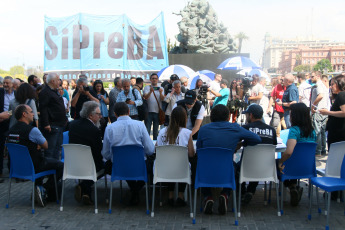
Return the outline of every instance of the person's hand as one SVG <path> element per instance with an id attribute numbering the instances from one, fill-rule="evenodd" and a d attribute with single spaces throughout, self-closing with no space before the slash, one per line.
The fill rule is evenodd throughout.
<path id="1" fill-rule="evenodd" d="M 271 112 L 269 107 L 266 111 L 266 114 L 269 114 Z"/>
<path id="2" fill-rule="evenodd" d="M 278 164 L 279 171 L 283 174 L 284 174 L 283 171 L 285 167 L 286 166 L 281 163 Z"/>
<path id="3" fill-rule="evenodd" d="M 328 110 L 326 109 L 319 109 L 320 114 L 324 115 L 328 115 Z"/>
<path id="4" fill-rule="evenodd" d="M 51 132 L 51 128 L 49 124 L 48 126 L 45 126 L 44 129 L 49 132 Z"/>
<path id="5" fill-rule="evenodd" d="M 81 94 L 85 94 L 86 90 L 85 92 L 83 85 L 80 85 L 78 88 L 78 92 Z"/>
<path id="6" fill-rule="evenodd" d="M 175 90 L 176 89 L 172 88 L 171 93 L 172 94 L 174 94 Z"/>
<path id="7" fill-rule="evenodd" d="M 278 106 L 282 106 L 283 103 L 280 99 L 277 103 L 277 100 L 276 103 Z"/>
<path id="8" fill-rule="evenodd" d="M 126 103 L 132 105 L 136 104 L 135 103 L 135 102 L 131 100 L 127 100 Z"/>
<path id="9" fill-rule="evenodd" d="M 312 106 L 311 110 L 312 114 L 316 113 L 318 111 Z"/>
<path id="10" fill-rule="evenodd" d="M 0 117 L 1 117 L 2 120 L 6 120 L 10 118 L 11 114 L 9 113 L 11 112 L 6 111 L 2 112 Z"/>
<path id="11" fill-rule="evenodd" d="M 154 90 L 152 86 L 150 86 L 150 91 L 151 93 L 155 91 Z"/>
<path id="12" fill-rule="evenodd" d="M 102 100 L 105 100 L 104 96 L 102 95 L 100 96 Z"/>
<path id="13" fill-rule="evenodd" d="M 159 88 L 159 92 L 162 93 L 163 92 L 163 88 Z"/>

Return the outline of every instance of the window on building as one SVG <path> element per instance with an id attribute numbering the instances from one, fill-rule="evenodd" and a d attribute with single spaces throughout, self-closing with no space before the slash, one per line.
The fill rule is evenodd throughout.
<path id="1" fill-rule="evenodd" d="M 306 64 L 306 60 L 304 60 L 304 64 Z"/>
<path id="2" fill-rule="evenodd" d="M 345 62 L 345 58 L 343 58 L 342 60 L 343 64 Z"/>
<path id="3" fill-rule="evenodd" d="M 317 52 L 317 56 L 319 56 L 319 52 Z"/>
<path id="4" fill-rule="evenodd" d="M 334 63 L 336 63 L 336 58 L 332 59 L 334 60 Z"/>
<path id="5" fill-rule="evenodd" d="M 341 59 L 339 57 L 338 59 L 338 63 L 341 63 Z"/>

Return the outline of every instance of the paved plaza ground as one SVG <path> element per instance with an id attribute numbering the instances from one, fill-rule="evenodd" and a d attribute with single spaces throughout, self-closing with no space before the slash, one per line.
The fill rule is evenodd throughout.
<path id="1" fill-rule="evenodd" d="M 94 206 L 84 206 L 78 203 L 74 199 L 74 188 L 76 184 L 74 180 L 69 180 L 66 184 L 64 204 L 64 212 L 59 212 L 59 206 L 55 203 L 50 203 L 44 208 L 40 207 L 36 207 L 36 213 L 31 215 L 31 204 L 30 200 L 31 192 L 31 182 L 16 183 L 12 183 L 11 201 L 9 210 L 5 208 L 8 188 L 7 178 L 4 183 L 0 184 L 0 230 L 45 229 L 51 230 L 56 229 L 60 230 L 67 229 L 134 229 L 167 229 L 196 229 L 205 230 L 238 229 L 324 229 L 326 216 L 317 213 L 316 200 L 314 198 L 312 213 L 312 221 L 307 220 L 308 208 L 307 187 L 305 181 L 301 182 L 304 189 L 304 193 L 301 201 L 298 207 L 291 207 L 289 203 L 289 196 L 284 205 L 284 215 L 280 217 L 277 216 L 277 211 L 275 189 L 272 190 L 272 203 L 265 206 L 263 200 L 264 195 L 263 186 L 259 186 L 257 192 L 249 206 L 242 206 L 241 215 L 239 219 L 239 226 L 234 226 L 234 214 L 230 211 L 224 216 L 217 215 L 217 204 L 215 204 L 215 213 L 212 215 L 201 214 L 198 210 L 196 218 L 196 224 L 192 225 L 192 220 L 189 216 L 189 207 L 176 208 L 172 208 L 165 204 L 160 208 L 158 202 L 155 211 L 155 217 L 153 218 L 145 213 L 145 190 L 143 189 L 141 193 L 141 202 L 139 206 L 131 207 L 126 205 L 128 198 L 128 189 L 125 182 L 123 189 L 123 201 L 121 204 L 119 197 L 120 193 L 119 182 L 114 183 L 115 187 L 113 191 L 113 208 L 112 214 L 108 214 L 108 206 L 105 201 L 104 179 L 100 181 L 98 188 L 99 213 L 94 215 Z M 330 229 L 345 229 L 344 205 L 333 200 L 331 204 Z M 326 157 L 322 158 L 318 158 L 318 166 L 325 164 Z M 320 191 L 321 206 L 324 210 L 324 200 Z M 158 201 L 160 192 L 156 191 L 157 201 Z M 197 207 L 199 211 L 199 201 Z"/>

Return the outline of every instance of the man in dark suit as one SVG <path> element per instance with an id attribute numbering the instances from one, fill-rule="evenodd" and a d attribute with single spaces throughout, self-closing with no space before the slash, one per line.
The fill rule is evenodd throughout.
<path id="1" fill-rule="evenodd" d="M 75 120 L 70 123 L 69 138 L 69 143 L 86 145 L 91 147 L 91 149 L 96 168 L 97 172 L 98 171 L 104 168 L 103 158 L 101 154 L 102 146 L 101 132 L 99 128 L 100 124 L 101 112 L 99 107 L 99 103 L 93 101 L 89 101 L 84 103 L 82 108 L 80 112 L 80 119 Z M 91 186 L 93 185 L 93 181 L 89 180 L 83 180 L 80 184 L 76 186 L 75 193 L 75 199 L 79 202 L 83 201 L 84 204 L 92 204 L 91 197 Z M 85 165 L 86 168 L 90 166 Z"/>

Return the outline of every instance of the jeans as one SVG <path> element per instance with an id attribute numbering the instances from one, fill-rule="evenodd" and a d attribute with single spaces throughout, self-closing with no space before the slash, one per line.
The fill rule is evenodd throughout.
<path id="1" fill-rule="evenodd" d="M 276 133 L 277 137 L 280 137 L 280 132 L 282 128 L 286 129 L 284 118 L 284 116 L 283 112 L 280 112 L 274 111 L 272 117 L 272 118 L 269 125 L 275 128 L 276 129 Z"/>
<path id="2" fill-rule="evenodd" d="M 290 118 L 290 110 L 286 111 L 284 111 L 284 118 L 287 130 L 288 129 L 291 127 Z"/>
<path id="3" fill-rule="evenodd" d="M 312 121 L 313 125 L 317 138 L 317 143 L 316 154 L 318 155 L 327 153 L 326 152 L 326 136 L 325 131 L 328 118 L 328 116 L 326 115 L 322 115 L 319 113 L 314 113 L 312 117 Z"/>
<path id="4" fill-rule="evenodd" d="M 59 160 L 60 160 L 60 154 L 61 146 L 63 142 L 63 135 L 64 127 L 60 126 L 51 126 L 51 131 L 49 132 L 45 130 L 42 132 L 48 143 L 48 148 L 45 152 L 45 157 L 48 158 L 53 158 Z"/>
<path id="5" fill-rule="evenodd" d="M 151 126 L 153 122 L 153 140 L 157 140 L 159 124 L 159 117 L 158 113 L 150 112 L 149 111 L 147 119 L 145 121 L 145 125 L 150 136 Z"/>

